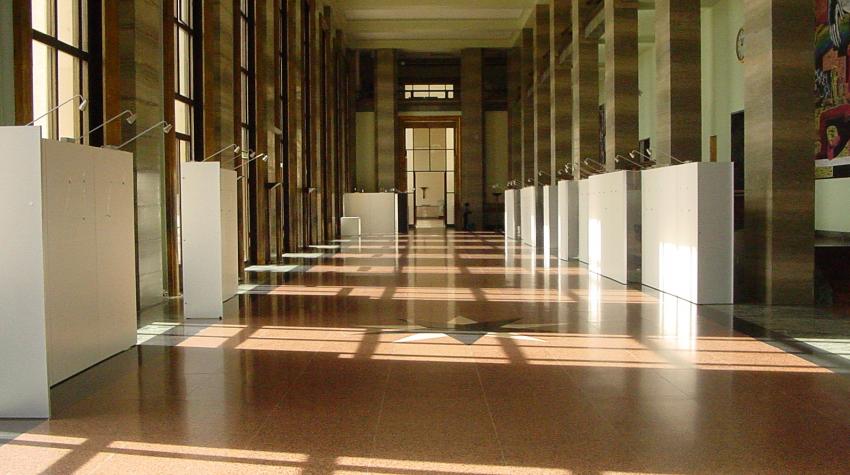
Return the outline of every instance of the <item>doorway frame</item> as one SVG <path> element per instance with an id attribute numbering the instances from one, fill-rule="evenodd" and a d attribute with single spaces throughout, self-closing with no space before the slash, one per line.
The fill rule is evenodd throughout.
<path id="1" fill-rule="evenodd" d="M 460 167 L 462 160 L 461 152 L 462 148 L 461 139 L 461 115 L 430 116 L 408 115 L 398 115 L 396 132 L 397 154 L 398 158 L 396 182 L 400 190 L 409 191 L 407 180 L 407 163 L 405 137 L 405 128 L 453 128 L 455 132 L 454 197 L 455 225 L 448 225 L 448 210 L 443 218 L 447 228 L 457 226 L 458 205 L 461 194 L 461 186 Z M 413 225 L 415 228 L 417 219 L 414 205 Z"/>

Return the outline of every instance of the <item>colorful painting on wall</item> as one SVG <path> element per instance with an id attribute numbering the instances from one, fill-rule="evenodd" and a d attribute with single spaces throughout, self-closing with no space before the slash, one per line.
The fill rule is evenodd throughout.
<path id="1" fill-rule="evenodd" d="M 850 164 L 850 89 L 850 61 L 848 61 L 848 49 L 850 45 L 850 0 L 815 0 L 816 27 L 815 32 L 815 61 L 816 125 L 818 132 L 815 148 L 815 162 L 817 166 L 834 166 Z"/>

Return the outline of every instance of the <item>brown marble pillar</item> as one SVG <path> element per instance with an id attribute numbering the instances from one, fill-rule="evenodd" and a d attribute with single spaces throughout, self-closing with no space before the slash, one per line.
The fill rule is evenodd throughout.
<path id="1" fill-rule="evenodd" d="M 530 180 L 535 181 L 535 157 L 534 96 L 533 92 L 534 84 L 534 57 L 533 53 L 534 33 L 533 28 L 524 28 L 521 33 L 521 88 L 520 95 L 522 118 L 522 181 L 523 187 Z"/>
<path id="2" fill-rule="evenodd" d="M 572 99 L 571 64 L 562 55 L 571 43 L 571 0 L 551 0 L 550 7 L 550 36 L 551 52 L 550 57 L 551 127 L 551 148 L 550 173 L 553 181 L 557 180 L 557 172 L 572 161 Z"/>
<path id="3" fill-rule="evenodd" d="M 572 158 L 575 169 L 579 169 L 579 162 L 587 157 L 598 161 L 599 155 L 599 63 L 598 40 L 587 35 L 585 29 L 594 11 L 581 0 L 572 0 L 571 18 L 572 24 L 571 69 L 572 91 Z"/>
<path id="4" fill-rule="evenodd" d="M 288 138 L 287 163 L 286 167 L 288 195 L 287 212 L 289 231 L 286 241 L 288 253 L 300 250 L 307 242 L 304 216 L 306 179 L 305 174 L 304 114 L 303 53 L 302 30 L 303 0 L 285 0 L 287 5 L 286 29 L 287 43 L 286 73 L 287 77 L 287 119 L 285 132 Z"/>
<path id="5" fill-rule="evenodd" d="M 812 100 L 812 26 L 814 22 L 812 4 L 795 0 L 748 0 L 745 5 L 746 57 L 744 61 L 745 79 L 746 140 L 745 145 L 745 244 L 741 263 L 746 282 L 752 285 L 746 295 L 736 296 L 736 300 L 788 305 L 813 303 L 814 245 L 814 171 L 812 161 L 812 122 L 814 104 Z"/>
<path id="6" fill-rule="evenodd" d="M 540 185 L 550 184 L 551 161 L 551 100 L 549 72 L 550 60 L 549 56 L 551 51 L 549 30 L 550 26 L 549 11 L 549 5 L 541 4 L 536 6 L 535 17 L 534 40 L 534 113 L 535 143 L 534 148 L 534 172 L 535 182 Z"/>
<path id="7" fill-rule="evenodd" d="M 615 158 L 618 154 L 625 156 L 639 145 L 639 99 L 638 76 L 638 35 L 637 4 L 620 0 L 604 0 L 605 40 L 605 76 L 604 87 L 606 140 L 605 147 L 606 169 L 611 170 L 621 167 L 628 167 L 628 164 L 618 164 Z"/>
<path id="8" fill-rule="evenodd" d="M 483 121 L 483 86 L 482 75 L 483 59 L 482 50 L 478 48 L 462 49 L 461 56 L 461 136 L 460 189 L 456 211 L 456 222 L 460 228 L 464 223 L 463 219 L 465 203 L 469 204 L 471 228 L 475 230 L 483 230 L 484 218 L 484 184 Z"/>
<path id="9" fill-rule="evenodd" d="M 378 191 L 395 187 L 398 164 L 396 137 L 396 125 L 397 115 L 396 92 L 397 67 L 395 50 L 389 49 L 378 49 L 377 53 L 375 83 L 375 117 L 377 180 Z"/>
<path id="10" fill-rule="evenodd" d="M 671 0 L 656 0 L 655 6 L 656 88 L 656 143 L 650 145 L 659 152 L 655 157 L 659 164 L 670 164 L 670 155 L 683 160 L 701 160 L 702 125 L 701 120 L 701 51 L 700 6 L 698 2 Z"/>

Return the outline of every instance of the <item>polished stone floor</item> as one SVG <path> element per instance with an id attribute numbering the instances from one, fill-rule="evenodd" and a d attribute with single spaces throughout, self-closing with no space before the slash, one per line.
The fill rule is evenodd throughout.
<path id="1" fill-rule="evenodd" d="M 285 257 L 281 265 L 250 268 L 239 296 L 227 303 L 225 320 L 181 320 L 177 302 L 143 313 L 138 346 L 52 389 L 52 421 L 0 421 L 0 473 L 388 473 L 413 474 L 814 473 L 850 473 L 850 383 L 837 367 L 802 348 L 740 332 L 729 308 L 697 307 L 647 289 L 629 288 L 587 273 L 582 265 L 548 259 L 498 235 L 422 230 L 408 236 L 383 236 L 341 241 Z"/>

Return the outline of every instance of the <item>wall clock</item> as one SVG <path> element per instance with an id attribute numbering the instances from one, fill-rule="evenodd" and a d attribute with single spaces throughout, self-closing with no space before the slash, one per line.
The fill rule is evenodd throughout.
<path id="1" fill-rule="evenodd" d="M 745 55 L 744 49 L 745 37 L 744 28 L 740 28 L 737 34 L 736 43 L 736 52 L 737 58 L 739 62 L 743 62 Z"/>

